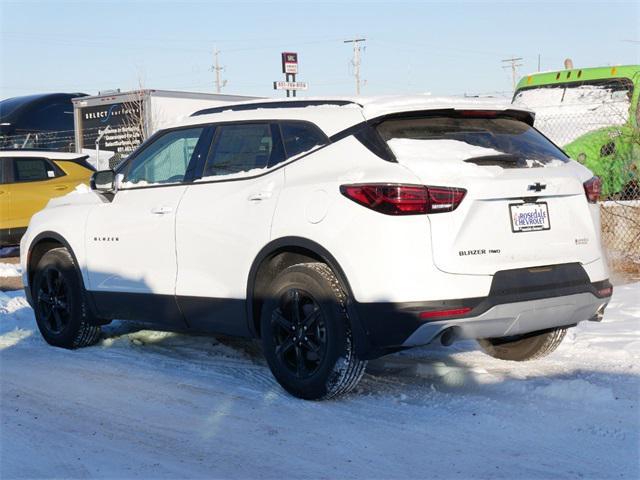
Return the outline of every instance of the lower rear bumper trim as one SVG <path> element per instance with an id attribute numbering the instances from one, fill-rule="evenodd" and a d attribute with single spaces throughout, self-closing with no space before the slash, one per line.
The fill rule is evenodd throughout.
<path id="1" fill-rule="evenodd" d="M 523 334 L 541 330 L 574 325 L 580 322 L 596 318 L 598 313 L 609 303 L 609 298 L 599 298 L 590 293 L 580 293 L 578 294 L 495 305 L 478 316 L 453 319 L 425 323 L 418 328 L 402 343 L 403 348 L 428 344 L 434 340 L 447 329 L 454 329 L 456 339 L 495 338 Z"/>

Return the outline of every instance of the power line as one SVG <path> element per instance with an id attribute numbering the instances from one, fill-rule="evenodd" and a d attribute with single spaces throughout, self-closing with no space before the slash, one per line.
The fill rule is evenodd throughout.
<path id="1" fill-rule="evenodd" d="M 353 43 L 353 55 L 352 64 L 354 68 L 354 74 L 356 86 L 356 96 L 360 96 L 360 76 L 361 56 L 360 58 L 361 48 L 360 43 L 367 41 L 365 38 L 353 38 L 355 39 L 346 40 L 342 43 Z"/>
<path id="2" fill-rule="evenodd" d="M 523 66 L 523 63 L 516 63 L 524 59 L 521 57 L 514 57 L 510 58 L 501 60 L 501 62 L 506 63 L 510 63 L 510 65 L 505 65 L 501 68 L 511 68 L 512 74 L 512 82 L 513 90 L 515 90 L 516 84 L 516 78 L 517 74 L 516 69 L 518 67 Z"/>

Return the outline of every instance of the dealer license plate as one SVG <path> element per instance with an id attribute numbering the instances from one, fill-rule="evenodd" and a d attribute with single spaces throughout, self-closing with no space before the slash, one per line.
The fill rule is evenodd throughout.
<path id="1" fill-rule="evenodd" d="M 548 206 L 546 202 L 535 203 L 509 204 L 512 232 L 519 232 L 550 230 L 550 223 L 549 219 Z"/>

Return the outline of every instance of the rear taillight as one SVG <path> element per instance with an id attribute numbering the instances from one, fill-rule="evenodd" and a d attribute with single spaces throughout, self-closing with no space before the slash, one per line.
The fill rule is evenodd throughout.
<path id="1" fill-rule="evenodd" d="M 375 211 L 389 215 L 409 215 L 448 212 L 455 210 L 464 198 L 467 190 L 459 188 L 390 184 L 354 184 L 340 186 L 341 193 L 351 200 Z"/>
<path id="2" fill-rule="evenodd" d="M 583 183 L 585 192 L 587 199 L 590 203 L 596 203 L 599 199 L 601 195 L 602 187 L 601 181 L 599 177 L 595 176 Z"/>

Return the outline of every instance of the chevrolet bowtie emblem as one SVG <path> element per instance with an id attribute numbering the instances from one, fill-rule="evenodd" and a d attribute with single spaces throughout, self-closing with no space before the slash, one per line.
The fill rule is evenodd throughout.
<path id="1" fill-rule="evenodd" d="M 528 186 L 528 190 L 531 191 L 540 192 L 545 189 L 546 189 L 546 185 L 538 182 L 534 183 L 536 184 L 532 184 Z"/>

